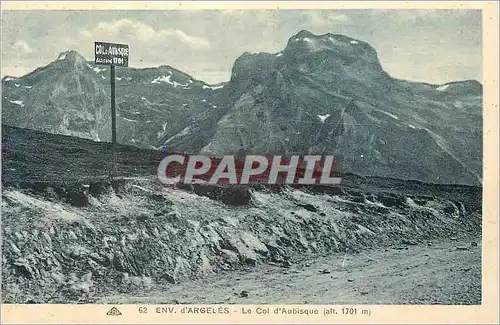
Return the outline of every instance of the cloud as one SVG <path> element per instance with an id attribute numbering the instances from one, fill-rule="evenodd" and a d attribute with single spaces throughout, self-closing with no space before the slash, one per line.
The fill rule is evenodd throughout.
<path id="1" fill-rule="evenodd" d="M 18 53 L 24 54 L 28 54 L 33 52 L 33 49 L 29 46 L 27 42 L 23 40 L 18 40 L 12 44 L 12 50 L 13 50 Z"/>
<path id="2" fill-rule="evenodd" d="M 306 23 L 314 27 L 326 27 L 331 25 L 346 24 L 350 24 L 353 20 L 345 14 L 339 13 L 326 12 L 310 11 L 305 11 L 300 13 L 301 16 L 306 18 Z"/>
<path id="3" fill-rule="evenodd" d="M 167 36 L 173 36 L 185 44 L 189 45 L 191 48 L 196 49 L 206 49 L 210 47 L 210 42 L 206 39 L 205 38 L 189 36 L 181 30 L 177 29 L 178 30 L 170 31 L 161 31 Z"/>
<path id="4" fill-rule="evenodd" d="M 137 43 L 138 42 L 142 43 L 147 42 L 151 44 L 155 43 L 167 43 L 174 46 L 179 42 L 194 50 L 210 49 L 210 43 L 207 38 L 192 36 L 179 29 L 165 30 L 167 29 L 156 29 L 150 25 L 145 23 L 128 19 L 121 19 L 110 22 L 100 22 L 94 29 L 90 30 L 85 29 L 80 31 L 80 36 L 86 39 L 90 39 L 114 42 L 123 42 L 125 41 Z"/>

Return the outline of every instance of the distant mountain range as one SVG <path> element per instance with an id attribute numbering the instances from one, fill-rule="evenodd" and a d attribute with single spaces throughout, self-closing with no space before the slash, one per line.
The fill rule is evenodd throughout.
<path id="1" fill-rule="evenodd" d="M 116 68 L 117 119 L 118 141 L 123 144 L 159 148 L 165 139 L 169 150 L 229 154 L 240 152 L 265 154 L 284 153 L 334 154 L 340 157 L 340 170 L 363 175 L 413 179 L 435 183 L 480 184 L 482 175 L 482 85 L 473 79 L 440 85 L 410 82 L 393 78 L 383 70 L 374 48 L 364 42 L 341 35 L 327 34 L 318 36 L 306 31 L 301 31 L 289 40 L 285 49 L 278 53 L 244 53 L 235 61 L 230 82 L 214 85 L 209 85 L 169 66 L 143 69 Z M 110 93 L 108 67 L 95 65 L 73 50 L 61 54 L 55 61 L 20 78 L 6 77 L 2 79 L 2 124 L 110 142 Z"/>

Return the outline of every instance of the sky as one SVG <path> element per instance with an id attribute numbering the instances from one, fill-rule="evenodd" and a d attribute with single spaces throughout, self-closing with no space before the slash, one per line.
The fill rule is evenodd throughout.
<path id="1" fill-rule="evenodd" d="M 244 52 L 278 52 L 284 48 L 289 38 L 302 29 L 318 34 L 330 33 L 341 34 L 367 42 L 375 48 L 385 71 L 395 78 L 439 84 L 453 81 L 471 79 L 482 81 L 482 30 L 481 11 L 475 10 L 350 10 L 179 10 L 157 11 L 120 10 L 82 11 L 72 10 L 18 11 L 2 10 L 2 76 L 20 76 L 55 60 L 60 52 L 74 49 L 89 60 L 94 60 L 93 41 L 103 41 L 130 44 L 129 66 L 138 68 L 165 65 L 169 65 L 208 83 L 228 82 L 234 60 Z"/>

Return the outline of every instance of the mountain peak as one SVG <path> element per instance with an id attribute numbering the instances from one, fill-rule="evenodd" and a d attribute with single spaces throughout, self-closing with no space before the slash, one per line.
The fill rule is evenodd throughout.
<path id="1" fill-rule="evenodd" d="M 374 71 L 382 72 L 382 68 L 376 51 L 372 46 L 365 42 L 345 35 L 328 33 L 320 35 L 316 35 L 306 30 L 302 30 L 290 38 L 284 51 L 284 56 L 293 57 L 304 62 L 304 58 L 310 62 L 315 61 L 320 62 L 328 58 L 330 63 L 329 67 L 336 66 L 349 66 L 357 62 Z"/>
<path id="2" fill-rule="evenodd" d="M 362 43 L 360 44 L 366 44 L 366 43 L 348 36 L 340 34 L 335 34 L 329 33 L 317 35 L 307 30 L 300 30 L 299 32 L 291 37 L 288 42 L 289 44 L 294 41 L 305 38 L 315 40 L 332 41 L 330 42 L 336 41 L 354 44 Z"/>
<path id="3" fill-rule="evenodd" d="M 75 62 L 86 62 L 86 59 L 80 54 L 77 51 L 73 50 L 69 50 L 60 53 L 57 58 L 57 60 L 67 60 Z"/>
<path id="4" fill-rule="evenodd" d="M 316 35 L 311 32 L 307 30 L 303 30 L 305 29 L 301 30 L 293 37 L 316 37 Z"/>

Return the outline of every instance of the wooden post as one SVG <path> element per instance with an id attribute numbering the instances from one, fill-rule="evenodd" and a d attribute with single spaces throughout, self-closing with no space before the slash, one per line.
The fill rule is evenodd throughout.
<path id="1" fill-rule="evenodd" d="M 111 105 L 112 139 L 112 155 L 113 153 L 112 162 L 112 177 L 116 177 L 116 118 L 115 95 L 115 66 L 111 64 L 110 69 L 110 74 L 111 96 Z"/>

